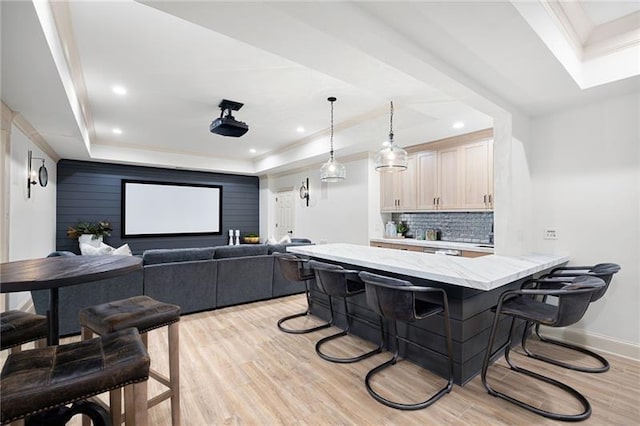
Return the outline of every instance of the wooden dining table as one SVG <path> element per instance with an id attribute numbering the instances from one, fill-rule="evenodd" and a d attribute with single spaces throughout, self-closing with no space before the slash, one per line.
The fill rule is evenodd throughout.
<path id="1" fill-rule="evenodd" d="M 61 256 L 0 263 L 0 293 L 8 293 L 49 289 L 49 308 L 47 314 L 49 327 L 48 338 L 48 345 L 57 345 L 59 341 L 59 303 L 58 288 L 100 280 L 125 274 L 142 268 L 142 259 L 134 256 L 107 256 Z"/>

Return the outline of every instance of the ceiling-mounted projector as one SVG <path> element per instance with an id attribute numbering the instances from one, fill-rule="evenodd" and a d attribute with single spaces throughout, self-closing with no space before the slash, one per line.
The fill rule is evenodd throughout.
<path id="1" fill-rule="evenodd" d="M 210 132 L 224 136 L 235 137 L 239 137 L 245 134 L 249 129 L 248 125 L 244 122 L 238 121 L 232 116 L 231 111 L 237 111 L 245 104 L 224 99 L 218 105 L 221 109 L 220 117 L 215 119 L 210 125 Z"/>

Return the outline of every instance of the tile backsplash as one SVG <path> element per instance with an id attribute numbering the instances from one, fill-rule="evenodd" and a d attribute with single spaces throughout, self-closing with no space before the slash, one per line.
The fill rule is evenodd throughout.
<path id="1" fill-rule="evenodd" d="M 439 229 L 441 234 L 440 239 L 446 241 L 466 242 L 475 243 L 493 243 L 493 212 L 431 212 L 427 213 L 393 213 L 391 218 L 395 223 L 404 222 L 409 228 L 408 234 L 413 234 L 413 230 L 420 229 L 425 231 L 429 229 Z"/>

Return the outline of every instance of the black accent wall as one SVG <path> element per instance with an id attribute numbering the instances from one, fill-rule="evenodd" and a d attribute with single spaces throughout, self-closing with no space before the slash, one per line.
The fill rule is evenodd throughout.
<path id="1" fill-rule="evenodd" d="M 241 235 L 259 232 L 259 179 L 254 176 L 246 176 L 134 166 L 70 160 L 60 160 L 57 165 L 57 219 L 56 244 L 57 250 L 66 250 L 79 253 L 78 241 L 66 237 L 67 228 L 81 222 L 94 222 L 105 220 L 111 223 L 113 230 L 110 237 L 105 237 L 105 243 L 116 248 L 126 243 L 135 254 L 141 254 L 144 250 L 158 248 L 180 248 L 214 246 L 228 244 L 228 229 L 240 229 Z M 222 236 L 171 236 L 136 238 L 121 238 L 121 179 L 132 179 L 167 182 L 221 185 L 223 189 L 222 210 Z"/>

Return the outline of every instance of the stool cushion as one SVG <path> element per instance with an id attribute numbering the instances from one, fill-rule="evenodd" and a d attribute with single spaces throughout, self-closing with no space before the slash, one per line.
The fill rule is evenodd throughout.
<path id="1" fill-rule="evenodd" d="M 168 325 L 180 319 L 180 307 L 176 305 L 160 302 L 146 296 L 135 296 L 130 298 L 93 306 L 83 309 L 79 313 L 79 321 L 82 326 L 88 328 L 97 334 L 103 335 L 130 327 L 136 327 L 140 333 L 145 333 L 153 329 Z"/>
<path id="2" fill-rule="evenodd" d="M 2 350 L 47 337 L 48 331 L 48 324 L 47 317 L 16 310 L 13 310 L 0 313 L 0 348 Z"/>
<path id="3" fill-rule="evenodd" d="M 64 345 L 29 350 L 9 355 L 0 374 L 0 398 L 1 422 L 6 422 L 98 394 L 133 383 L 147 380 L 149 372 L 150 359 L 137 331 L 132 328 L 102 337 Z"/>

